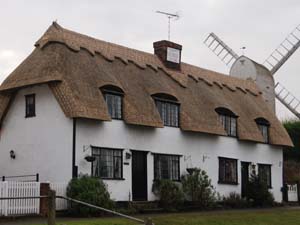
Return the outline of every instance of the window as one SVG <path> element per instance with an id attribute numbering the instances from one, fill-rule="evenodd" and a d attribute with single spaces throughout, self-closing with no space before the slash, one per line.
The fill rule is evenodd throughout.
<path id="1" fill-rule="evenodd" d="M 230 184 L 236 184 L 238 183 L 237 170 L 237 160 L 228 158 L 219 157 L 219 183 Z"/>
<path id="2" fill-rule="evenodd" d="M 229 110 L 225 108 L 217 108 L 216 111 L 219 115 L 219 119 L 222 125 L 228 136 L 236 137 L 237 135 L 237 117 L 234 113 Z"/>
<path id="3" fill-rule="evenodd" d="M 116 149 L 100 148 L 96 147 L 92 147 L 92 156 L 94 156 L 95 160 L 92 164 L 92 176 L 97 177 L 109 179 L 122 179 L 123 174 L 122 173 L 122 168 L 123 160 L 122 155 L 122 150 Z"/>
<path id="4" fill-rule="evenodd" d="M 112 86 L 106 86 L 101 89 L 103 93 L 106 103 L 107 103 L 108 111 L 112 119 L 122 119 L 123 117 L 123 108 L 122 110 L 123 104 L 123 97 L 124 93 L 123 92 L 120 88 Z"/>
<path id="5" fill-rule="evenodd" d="M 157 180 L 164 179 L 168 179 L 176 181 L 179 181 L 180 179 L 180 156 L 176 155 L 168 155 L 158 154 L 154 154 L 154 179 Z"/>
<path id="6" fill-rule="evenodd" d="M 269 143 L 269 128 L 270 124 L 266 119 L 262 118 L 258 118 L 255 120 L 260 131 L 263 137 L 263 139 L 265 143 Z"/>
<path id="7" fill-rule="evenodd" d="M 269 188 L 273 187 L 272 186 L 271 181 L 271 165 L 265 164 L 258 164 L 258 173 L 259 179 L 265 183 L 268 187 Z"/>
<path id="8" fill-rule="evenodd" d="M 175 97 L 164 94 L 159 94 L 155 96 L 154 97 L 156 105 L 156 106 L 165 126 L 178 127 L 179 125 L 179 103 L 178 103 L 176 98 Z"/>
<path id="9" fill-rule="evenodd" d="M 35 111 L 35 94 L 29 94 L 31 95 L 26 95 L 25 98 L 25 104 L 26 106 L 25 111 L 25 115 L 26 119 L 28 117 L 34 117 L 36 116 Z"/>

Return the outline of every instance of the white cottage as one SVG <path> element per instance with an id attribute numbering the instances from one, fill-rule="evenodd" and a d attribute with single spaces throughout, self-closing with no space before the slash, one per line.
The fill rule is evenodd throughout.
<path id="1" fill-rule="evenodd" d="M 155 200 L 152 190 L 153 181 L 157 179 L 169 179 L 180 182 L 180 176 L 186 172 L 188 168 L 198 167 L 207 171 L 217 191 L 222 195 L 234 192 L 243 194 L 249 175 L 249 171 L 254 169 L 265 179 L 274 195 L 276 201 L 281 201 L 283 147 L 292 145 L 290 138 L 272 110 L 262 96 L 262 92 L 254 82 L 231 77 L 181 62 L 182 46 L 169 41 L 154 42 L 154 55 L 92 38 L 63 28 L 54 22 L 36 44 L 34 50 L 7 78 L 0 87 L 0 112 L 1 126 L 0 149 L 0 176 L 39 174 L 40 181 L 66 182 L 80 174 L 88 174 L 104 180 L 112 197 L 117 201 L 140 200 Z"/>

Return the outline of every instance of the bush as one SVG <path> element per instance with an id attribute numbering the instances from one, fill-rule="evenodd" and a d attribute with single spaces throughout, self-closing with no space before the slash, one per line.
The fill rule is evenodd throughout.
<path id="1" fill-rule="evenodd" d="M 173 210 L 179 209 L 182 205 L 184 198 L 182 190 L 177 183 L 174 182 L 170 180 L 158 180 L 154 182 L 153 187 L 153 192 L 155 195 L 159 197 L 159 203 L 161 207 L 168 211 Z"/>
<path id="2" fill-rule="evenodd" d="M 258 207 L 273 206 L 274 204 L 274 198 L 272 194 L 273 193 L 270 193 L 266 184 L 264 183 L 266 182 L 262 182 L 257 175 L 252 174 L 252 175 L 247 186 L 246 195 L 247 200 L 253 205 L 251 206 Z"/>
<path id="3" fill-rule="evenodd" d="M 78 200 L 98 206 L 110 209 L 114 207 L 114 202 L 110 199 L 110 195 L 107 190 L 106 186 L 101 179 L 85 176 L 80 177 L 72 179 L 69 183 L 67 189 L 67 196 L 74 199 Z M 72 203 L 70 206 L 70 212 L 75 215 L 88 216 L 103 214 L 100 211 L 77 203 Z"/>
<path id="4" fill-rule="evenodd" d="M 191 174 L 187 174 L 182 176 L 182 182 L 183 190 L 187 197 L 189 201 L 190 200 L 194 202 L 197 202 L 200 207 L 205 208 L 211 207 L 216 201 L 216 193 L 207 174 L 206 171 L 199 169 L 195 168 L 192 172 Z"/>
<path id="5" fill-rule="evenodd" d="M 246 199 L 240 198 L 242 197 L 238 194 L 234 192 L 231 192 L 228 196 L 224 197 L 223 198 L 223 204 L 225 207 L 234 208 L 245 208 L 249 207 L 249 205 Z"/>

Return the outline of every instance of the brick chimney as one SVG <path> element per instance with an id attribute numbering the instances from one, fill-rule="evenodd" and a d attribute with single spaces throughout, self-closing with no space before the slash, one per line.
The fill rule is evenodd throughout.
<path id="1" fill-rule="evenodd" d="M 154 50 L 154 54 L 158 56 L 165 66 L 170 69 L 179 70 L 181 69 L 180 64 L 181 66 L 181 56 L 182 46 L 178 44 L 165 40 L 161 40 L 163 41 L 158 41 L 153 43 Z"/>

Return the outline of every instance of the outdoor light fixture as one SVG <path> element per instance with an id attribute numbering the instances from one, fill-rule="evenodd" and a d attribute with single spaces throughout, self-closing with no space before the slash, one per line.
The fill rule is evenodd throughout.
<path id="1" fill-rule="evenodd" d="M 127 152 L 126 151 L 125 157 L 127 160 L 131 158 L 131 154 Z"/>
<path id="2" fill-rule="evenodd" d="M 91 162 L 95 161 L 96 157 L 95 159 L 95 156 L 87 155 L 86 157 L 85 155 L 85 159 L 87 162 Z"/>
<path id="3" fill-rule="evenodd" d="M 16 157 L 16 155 L 13 149 L 12 151 L 11 149 L 10 153 L 10 157 L 11 159 L 15 159 Z"/>

